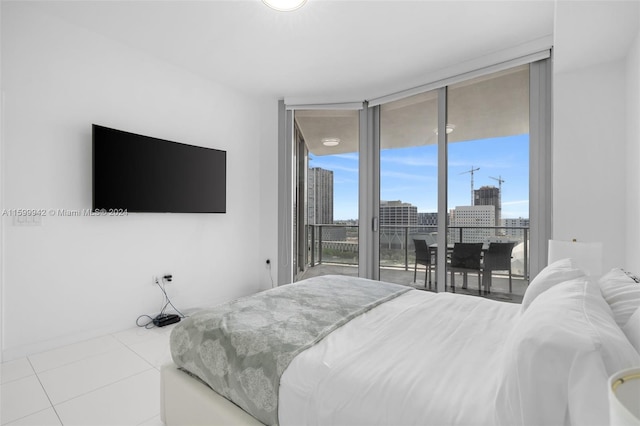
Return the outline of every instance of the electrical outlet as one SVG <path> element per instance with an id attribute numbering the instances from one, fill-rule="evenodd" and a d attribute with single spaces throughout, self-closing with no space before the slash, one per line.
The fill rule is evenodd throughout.
<path id="1" fill-rule="evenodd" d="M 152 278 L 152 285 L 161 285 L 173 282 L 173 278 L 172 274 L 168 273 L 167 273 L 160 276 L 153 275 Z"/>

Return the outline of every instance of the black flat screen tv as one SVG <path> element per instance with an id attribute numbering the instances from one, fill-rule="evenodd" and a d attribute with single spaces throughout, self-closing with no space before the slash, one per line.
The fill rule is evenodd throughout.
<path id="1" fill-rule="evenodd" d="M 226 213 L 226 151 L 184 144 L 122 131 L 93 124 L 92 129 L 93 159 L 93 187 L 92 210 L 139 212 L 186 213 Z"/>

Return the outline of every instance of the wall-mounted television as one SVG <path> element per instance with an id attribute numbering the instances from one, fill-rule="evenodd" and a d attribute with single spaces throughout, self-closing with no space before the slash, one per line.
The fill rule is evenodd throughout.
<path id="1" fill-rule="evenodd" d="M 93 159 L 93 187 L 92 210 L 125 210 L 129 212 L 198 213 L 226 213 L 226 151 L 184 144 L 114 129 L 93 124 L 92 129 Z"/>

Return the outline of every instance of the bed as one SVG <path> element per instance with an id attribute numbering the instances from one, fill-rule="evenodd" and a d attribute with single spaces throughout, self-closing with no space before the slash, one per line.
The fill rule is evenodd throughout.
<path id="1" fill-rule="evenodd" d="M 532 281 L 521 305 L 458 294 L 426 292 L 392 284 L 344 276 L 316 277 L 198 312 L 175 327 L 171 334 L 172 363 L 161 367 L 161 416 L 166 425 L 222 424 L 341 425 L 533 425 L 608 424 L 607 379 L 613 372 L 640 365 L 639 347 L 634 347 L 633 335 L 640 334 L 640 286 L 621 271 L 606 279 L 614 290 L 607 299 L 602 283 L 589 279 L 566 259 L 549 266 Z M 620 293 L 621 284 L 631 289 Z"/>

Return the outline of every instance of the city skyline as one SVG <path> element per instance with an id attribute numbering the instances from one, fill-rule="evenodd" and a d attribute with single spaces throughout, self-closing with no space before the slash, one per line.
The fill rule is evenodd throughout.
<path id="1" fill-rule="evenodd" d="M 448 210 L 461 206 L 472 205 L 471 182 L 470 169 L 478 169 L 474 173 L 474 190 L 484 186 L 500 187 L 497 179 L 502 179 L 502 218 L 529 218 L 529 212 L 529 134 L 511 136 L 453 143 L 448 144 L 449 169 L 448 174 L 449 191 L 448 198 Z M 386 201 L 399 200 L 416 206 L 421 213 L 437 212 L 437 145 L 423 145 L 408 148 L 382 149 L 381 154 L 381 199 Z M 324 156 L 311 155 L 309 167 L 320 167 L 334 172 L 334 220 L 358 219 L 358 153 L 348 153 Z"/>

